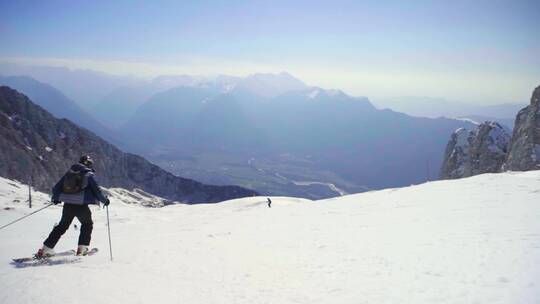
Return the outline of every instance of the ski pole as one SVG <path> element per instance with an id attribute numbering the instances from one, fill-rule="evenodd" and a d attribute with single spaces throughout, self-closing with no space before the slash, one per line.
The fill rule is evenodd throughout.
<path id="1" fill-rule="evenodd" d="M 13 224 L 19 221 L 32 215 L 49 207 L 55 205 L 53 204 L 48 204 L 50 205 L 46 205 L 46 206 L 39 209 L 18 219 L 1 227 L 0 226 L 0 230 Z"/>
<path id="2" fill-rule="evenodd" d="M 108 232 L 109 242 L 110 256 L 111 262 L 113 259 L 112 252 L 111 237 L 110 228 L 109 213 L 108 206 L 106 206 L 107 216 L 107 222 Z"/>

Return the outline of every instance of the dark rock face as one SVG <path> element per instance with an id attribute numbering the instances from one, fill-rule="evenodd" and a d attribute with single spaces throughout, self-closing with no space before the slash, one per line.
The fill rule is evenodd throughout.
<path id="1" fill-rule="evenodd" d="M 441 179 L 452 179 L 466 177 L 484 173 L 492 173 L 499 172 L 507 156 L 507 147 L 510 140 L 510 136 L 504 128 L 499 124 L 495 122 L 484 122 L 473 130 L 468 130 L 464 128 L 460 128 L 453 133 L 445 151 L 445 157 L 441 171 Z"/>
<path id="2" fill-rule="evenodd" d="M 470 131 L 464 128 L 459 128 L 452 134 L 445 151 L 445 155 L 440 176 L 441 179 L 453 179 L 462 177 L 465 175 L 466 165 L 469 161 L 469 147 L 470 145 L 469 140 L 472 136 Z"/>
<path id="3" fill-rule="evenodd" d="M 519 111 L 516 119 L 507 159 L 503 170 L 521 171 L 536 170 L 540 169 L 540 86 L 535 89 L 531 98 L 531 104 Z"/>
<path id="4" fill-rule="evenodd" d="M 215 186 L 205 185 L 193 180 L 178 177 L 136 155 L 125 153 L 89 131 L 80 127 L 65 119 L 57 119 L 40 107 L 32 103 L 27 97 L 8 87 L 0 87 L 0 175 L 27 183 L 32 177 L 34 186 L 39 190 L 49 192 L 52 186 L 81 155 L 89 154 L 95 159 L 95 167 L 100 184 L 105 187 L 118 187 L 129 189 L 139 188 L 149 193 L 174 201 L 189 203 L 211 203 L 236 198 L 256 195 L 256 192 L 236 186 Z"/>

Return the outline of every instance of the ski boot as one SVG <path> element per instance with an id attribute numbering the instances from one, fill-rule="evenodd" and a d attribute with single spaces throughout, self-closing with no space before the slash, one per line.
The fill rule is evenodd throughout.
<path id="1" fill-rule="evenodd" d="M 77 249 L 76 255 L 79 256 L 84 256 L 88 255 L 88 246 L 83 245 L 79 245 Z"/>
<path id="2" fill-rule="evenodd" d="M 51 248 L 47 247 L 48 246 L 42 245 L 44 246 L 40 249 L 38 251 L 35 255 L 35 258 L 39 259 L 53 256 L 55 255 L 55 251 Z"/>

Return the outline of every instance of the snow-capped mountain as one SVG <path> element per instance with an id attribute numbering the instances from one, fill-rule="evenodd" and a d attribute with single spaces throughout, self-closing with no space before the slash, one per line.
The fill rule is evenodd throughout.
<path id="1" fill-rule="evenodd" d="M 61 207 L 53 206 L 0 231 L 0 272 L 1 278 L 0 298 L 4 304 L 65 303 L 207 303 L 448 303 L 496 303 L 500 304 L 537 303 L 540 298 L 540 204 L 540 171 L 482 174 L 471 178 L 433 182 L 404 188 L 382 190 L 319 201 L 273 196 L 271 208 L 267 208 L 266 197 L 253 197 L 210 205 L 173 205 L 162 208 L 145 208 L 120 202 L 128 193 L 114 195 L 109 208 L 113 258 L 110 262 L 105 211 L 93 207 L 94 229 L 91 246 L 100 248 L 99 254 L 69 263 L 38 267 L 17 267 L 9 263 L 12 258 L 27 256 L 37 250 L 61 214 Z M 0 178 L 0 226 L 44 206 L 48 195 L 33 193 L 34 209 L 27 208 L 27 186 Z M 75 248 L 79 231 L 70 227 L 55 249 L 60 250 Z"/>
<path id="2" fill-rule="evenodd" d="M 285 93 L 303 90 L 307 88 L 307 85 L 287 72 L 282 72 L 278 74 L 265 74 L 259 73 L 250 75 L 238 81 L 234 88 L 235 91 L 246 92 L 262 97 L 276 97 Z"/>
<path id="3" fill-rule="evenodd" d="M 346 94 L 340 90 L 331 89 L 327 90 L 317 87 L 312 87 L 307 90 L 306 91 L 306 96 L 310 99 L 314 99 L 324 97 L 332 97 L 341 96 L 345 98 Z"/>
<path id="4" fill-rule="evenodd" d="M 304 90 L 309 87 L 297 78 L 286 72 L 276 73 L 259 73 L 251 74 L 245 77 L 241 77 L 225 75 L 209 76 L 196 76 L 182 75 L 160 76 L 151 80 L 150 85 L 160 91 L 164 91 L 175 88 L 180 87 L 213 88 L 221 93 L 228 93 L 232 92 L 243 93 L 247 93 L 263 98 L 279 96 L 288 92 Z"/>

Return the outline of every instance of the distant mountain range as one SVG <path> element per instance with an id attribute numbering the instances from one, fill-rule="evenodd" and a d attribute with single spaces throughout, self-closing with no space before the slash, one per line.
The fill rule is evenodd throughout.
<path id="1" fill-rule="evenodd" d="M 120 140 L 115 131 L 105 126 L 84 110 L 80 106 L 57 89 L 45 83 L 40 82 L 32 78 L 25 76 L 0 76 L 0 85 L 8 86 L 25 94 L 36 104 L 42 107 L 58 118 L 66 118 L 74 122 L 78 125 L 87 129 L 91 130 L 100 136 L 110 141 L 119 142 Z"/>
<path id="2" fill-rule="evenodd" d="M 68 98 L 77 102 L 82 108 L 87 110 L 92 108 L 104 97 L 116 89 L 123 86 L 136 87 L 145 81 L 137 78 L 126 76 L 116 76 L 91 70 L 72 69 L 61 67 L 21 65 L 5 63 L 0 63 L 0 75 L 5 76 L 29 76 L 40 82 L 46 83 L 63 92 Z"/>
<path id="3" fill-rule="evenodd" d="M 115 142 L 125 150 L 141 154 L 175 174 L 214 184 L 237 184 L 267 194 L 300 196 L 314 199 L 381 188 L 402 186 L 437 178 L 448 136 L 458 127 L 472 127 L 474 123 L 466 119 L 432 118 L 414 117 L 389 110 L 379 110 L 366 98 L 351 97 L 338 90 L 327 90 L 309 86 L 287 73 L 274 74 L 256 74 L 243 78 L 223 75 L 211 78 L 194 77 L 186 75 L 158 77 L 152 80 L 134 80 L 128 77 L 114 79 L 114 88 L 102 86 L 98 100 L 83 107 L 121 139 Z M 85 71 L 79 71 L 68 75 L 76 76 Z M 469 116 L 473 121 L 482 117 Z"/>
<path id="4" fill-rule="evenodd" d="M 217 87 L 179 87 L 155 95 L 142 105 L 120 130 L 127 137 L 139 142 L 138 149 L 157 163 L 179 174 L 183 174 L 209 182 L 238 184 L 274 195 L 294 194 L 300 196 L 314 198 L 333 196 L 340 192 L 335 190 L 334 186 L 346 193 L 351 193 L 380 188 L 401 186 L 424 181 L 430 177 L 427 166 L 432 166 L 431 178 L 436 177 L 448 136 L 455 128 L 472 125 L 461 120 L 418 118 L 387 110 L 382 111 L 374 108 L 367 98 L 355 98 L 336 90 L 307 87 L 272 97 L 263 97 L 239 86 L 225 92 Z"/>
<path id="5" fill-rule="evenodd" d="M 99 181 L 104 187 L 118 187 L 128 189 L 141 189 L 149 193 L 174 201 L 188 203 L 206 203 L 223 201 L 229 199 L 256 195 L 256 192 L 235 186 L 212 186 L 203 184 L 193 180 L 176 176 L 147 161 L 142 157 L 124 152 L 87 130 L 76 125 L 69 120 L 56 118 L 39 106 L 34 104 L 24 95 L 6 86 L 0 86 L 0 176 L 26 182 L 32 181 L 33 186 L 40 190 L 48 192 L 54 184 L 81 155 L 90 154 L 94 159 Z"/>
<path id="6" fill-rule="evenodd" d="M 496 121 L 504 125 L 509 128 L 513 127 L 515 116 L 519 110 L 527 105 L 525 102 L 521 103 L 510 103 L 494 105 L 474 105 L 462 102 L 452 101 L 442 98 L 418 97 L 411 96 L 409 97 L 400 97 L 377 99 L 374 102 L 377 107 L 381 109 L 387 108 L 414 116 L 435 118 L 439 117 L 458 118 L 469 118 L 477 121 L 481 123 L 485 121 Z"/>

